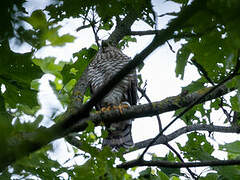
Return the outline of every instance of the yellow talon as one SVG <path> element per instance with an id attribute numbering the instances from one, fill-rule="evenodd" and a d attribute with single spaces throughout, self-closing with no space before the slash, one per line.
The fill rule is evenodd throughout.
<path id="1" fill-rule="evenodd" d="M 126 104 L 121 104 L 117 106 L 114 105 L 114 106 L 103 107 L 98 111 L 95 113 L 101 113 L 107 111 L 115 110 L 119 110 L 121 114 L 123 113 L 123 109 L 126 108 L 128 108 L 130 106 Z"/>
<path id="2" fill-rule="evenodd" d="M 110 106 L 106 107 L 102 107 L 99 111 L 96 112 L 98 113 L 102 113 L 103 112 L 112 110 L 112 107 Z"/>
<path id="3" fill-rule="evenodd" d="M 122 104 L 118 106 L 113 106 L 113 109 L 118 109 L 122 115 L 123 112 L 123 109 L 126 108 L 130 107 L 126 104 Z"/>

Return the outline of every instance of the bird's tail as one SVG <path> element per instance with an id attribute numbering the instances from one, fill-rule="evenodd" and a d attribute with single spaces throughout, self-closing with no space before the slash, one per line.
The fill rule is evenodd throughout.
<path id="1" fill-rule="evenodd" d="M 111 123 L 109 127 L 107 127 L 108 134 L 107 138 L 103 139 L 103 146 L 107 146 L 107 145 L 114 149 L 118 149 L 121 147 L 127 148 L 128 149 L 134 146 L 131 130 L 132 124 L 132 120 L 127 120 L 125 121 L 124 121 L 116 123 Z"/>

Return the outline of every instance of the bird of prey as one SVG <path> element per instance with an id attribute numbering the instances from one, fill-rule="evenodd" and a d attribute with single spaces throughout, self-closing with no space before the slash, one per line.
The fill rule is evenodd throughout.
<path id="1" fill-rule="evenodd" d="M 87 73 L 87 78 L 91 93 L 94 94 L 98 91 L 98 89 L 106 83 L 119 71 L 131 60 L 129 57 L 122 53 L 119 49 L 108 44 L 103 43 L 100 49 L 93 60 L 89 65 Z M 96 107 L 97 110 L 103 109 L 107 109 L 118 106 L 120 108 L 125 105 L 131 106 L 132 105 L 136 105 L 137 101 L 137 78 L 135 70 L 134 70 L 120 81 L 102 100 Z M 118 149 L 121 147 L 128 148 L 133 147 L 134 144 L 132 139 L 131 128 L 133 118 L 128 120 L 123 121 L 116 123 L 105 123 L 106 131 L 107 129 L 108 134 L 107 138 L 103 139 L 103 146 L 109 146 L 114 149 Z"/>

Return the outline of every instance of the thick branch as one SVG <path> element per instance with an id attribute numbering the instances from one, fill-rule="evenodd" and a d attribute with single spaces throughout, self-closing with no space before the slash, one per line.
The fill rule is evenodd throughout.
<path id="1" fill-rule="evenodd" d="M 159 114 L 176 110 L 181 108 L 186 107 L 191 103 L 196 100 L 211 89 L 213 87 L 207 87 L 209 88 L 204 88 L 195 92 L 182 96 L 182 93 L 177 96 L 173 96 L 157 102 L 153 102 L 149 104 L 145 104 L 133 106 L 126 109 L 122 109 L 122 113 L 121 114 L 118 110 L 102 112 L 101 114 L 91 113 L 89 118 L 86 118 L 80 122 L 75 124 L 71 130 L 69 131 L 81 131 L 85 128 L 86 121 L 90 120 L 94 122 L 96 125 L 100 123 L 105 121 L 108 122 L 117 122 L 129 119 L 136 118 L 151 116 L 153 116 Z M 217 89 L 199 102 L 198 103 L 198 104 L 206 101 L 211 100 L 226 94 L 231 91 L 224 85 L 222 85 Z"/>
<path id="2" fill-rule="evenodd" d="M 204 131 L 213 132 L 232 133 L 239 133 L 240 131 L 240 127 L 234 127 L 232 126 L 228 127 L 222 126 L 218 126 L 202 124 L 193 124 L 195 125 L 191 125 L 184 127 L 181 128 L 168 135 L 163 135 L 159 137 L 159 139 L 152 145 L 164 144 L 169 142 L 180 136 L 189 132 L 196 131 Z M 142 141 L 135 144 L 135 149 L 133 150 L 144 148 L 153 140 L 151 139 L 147 139 L 149 140 Z"/>
<path id="3" fill-rule="evenodd" d="M 131 31 L 130 30 L 129 35 L 136 35 L 140 36 L 151 35 L 155 35 L 161 32 L 160 30 L 147 30 L 143 31 Z"/>
<path id="4" fill-rule="evenodd" d="M 182 163 L 180 162 L 178 163 L 166 161 L 156 160 L 149 161 L 141 160 L 132 160 L 134 161 L 130 161 L 117 166 L 118 168 L 122 168 L 126 169 L 131 168 L 137 166 L 154 166 L 172 168 L 176 168 L 191 167 L 195 167 L 212 166 L 225 166 L 234 165 L 238 165 L 240 164 L 240 160 L 216 160 L 197 162 L 190 162 Z"/>
<path id="5" fill-rule="evenodd" d="M 109 43 L 114 46 L 118 46 L 117 45 L 119 42 L 124 36 L 129 34 L 130 30 L 130 29 L 132 25 L 136 19 L 137 18 L 137 14 L 133 11 L 133 12 L 128 14 L 122 21 L 117 24 L 116 28 L 109 37 L 106 41 L 108 43 Z"/>

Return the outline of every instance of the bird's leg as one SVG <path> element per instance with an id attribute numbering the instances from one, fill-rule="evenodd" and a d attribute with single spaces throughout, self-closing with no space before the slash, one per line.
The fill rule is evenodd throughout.
<path id="1" fill-rule="evenodd" d="M 100 111 L 103 112 L 107 111 L 111 111 L 113 109 L 112 106 L 108 106 L 106 107 L 102 107 Z"/>
<path id="2" fill-rule="evenodd" d="M 129 108 L 130 106 L 131 105 L 127 102 L 122 102 L 121 104 L 117 106 L 113 106 L 114 111 L 116 109 L 118 109 L 122 115 L 123 111 L 121 111 L 125 108 Z"/>
<path id="3" fill-rule="evenodd" d="M 129 108 L 130 106 L 131 105 L 127 102 L 123 102 L 119 105 L 109 105 L 105 107 L 103 107 L 98 111 L 96 112 L 99 113 L 100 113 L 113 110 L 119 110 L 121 114 L 123 113 L 123 109 L 125 108 Z"/>
<path id="4" fill-rule="evenodd" d="M 95 113 L 101 113 L 106 111 L 110 111 L 113 110 L 113 106 L 111 105 L 110 105 L 106 107 L 103 107 L 98 111 Z"/>

